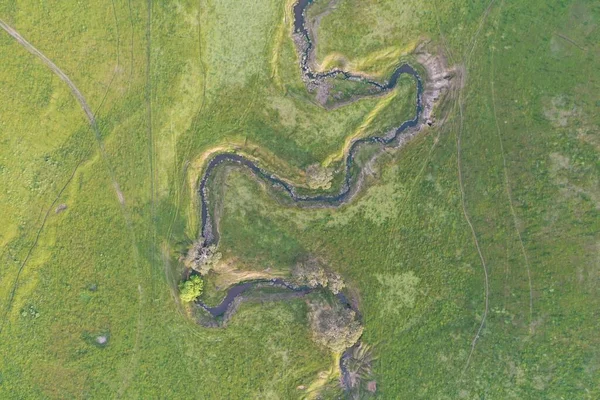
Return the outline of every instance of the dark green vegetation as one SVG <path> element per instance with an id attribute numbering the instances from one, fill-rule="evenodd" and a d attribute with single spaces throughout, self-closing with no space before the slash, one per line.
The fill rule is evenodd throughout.
<path id="1" fill-rule="evenodd" d="M 0 18 L 20 32 L 73 80 L 97 114 L 104 153 L 67 86 L 5 33 L 0 31 L 0 180 L 1 184 L 0 283 L 0 398 L 180 398 L 296 398 L 307 394 L 296 387 L 309 384 L 331 366 L 329 352 L 313 343 L 308 327 L 308 306 L 301 300 L 243 304 L 224 330 L 197 327 L 178 307 L 176 287 L 181 277 L 178 260 L 197 237 L 197 218 L 188 181 L 195 160 L 207 149 L 229 143 L 253 143 L 295 174 L 339 151 L 346 137 L 355 133 L 382 98 L 365 100 L 328 112 L 313 103 L 300 80 L 284 1 L 223 1 L 89 4 L 68 1 L 56 5 L 18 1 L 0 3 Z M 448 57 L 448 65 L 463 64 L 465 85 L 445 106 L 448 120 L 418 137 L 402 151 L 382 157 L 358 201 L 339 210 L 299 210 L 281 206 L 244 172 L 227 175 L 221 224 L 223 262 L 244 272 L 289 274 L 299 258 L 311 253 L 323 258 L 360 295 L 365 342 L 373 345 L 372 375 L 381 398 L 596 398 L 600 397 L 598 320 L 600 305 L 599 171 L 600 7 L 594 1 L 391 1 L 341 0 L 318 28 L 317 62 L 336 52 L 357 68 L 383 75 L 391 70 L 403 52 L 426 37 Z M 382 129 L 397 122 L 396 111 L 415 100 L 408 84 L 377 122 Z M 335 396 L 339 389 L 327 386 L 324 395 Z M 485 315 L 485 323 L 473 347 L 472 343 Z"/>
<path id="2" fill-rule="evenodd" d="M 341 306 L 335 302 L 322 301 L 310 303 L 309 319 L 312 332 L 317 343 L 339 354 L 355 344 L 362 334 L 363 328 L 355 318 L 355 312 L 348 308 Z"/>

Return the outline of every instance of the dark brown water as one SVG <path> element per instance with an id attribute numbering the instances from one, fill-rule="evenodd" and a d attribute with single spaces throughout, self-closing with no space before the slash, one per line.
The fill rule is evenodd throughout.
<path id="1" fill-rule="evenodd" d="M 314 49 L 312 40 L 306 27 L 306 10 L 314 0 L 299 0 L 294 7 L 294 34 L 302 36 L 306 44 L 304 51 L 300 52 L 300 68 L 306 80 L 317 83 L 334 76 L 364 83 L 373 87 L 371 96 L 394 90 L 402 73 L 414 77 L 417 88 L 414 117 L 406 121 L 399 121 L 392 134 L 368 137 L 354 141 L 344 161 L 345 166 L 343 184 L 337 194 L 323 194 L 315 191 L 313 195 L 300 195 L 296 188 L 272 173 L 260 167 L 254 162 L 238 154 L 228 153 L 215 155 L 208 163 L 200 182 L 199 191 L 201 206 L 201 233 L 205 240 L 205 245 L 218 244 L 218 232 L 211 219 L 211 205 L 208 199 L 208 182 L 218 168 L 224 165 L 232 165 L 248 169 L 258 178 L 284 193 L 297 206 L 310 206 L 321 205 L 335 207 L 347 201 L 356 185 L 356 179 L 355 156 L 362 146 L 378 143 L 383 148 L 392 145 L 409 129 L 417 126 L 421 120 L 423 85 L 418 72 L 408 64 L 399 65 L 391 75 L 388 81 L 379 82 L 345 71 L 337 69 L 322 73 L 316 73 L 311 70 L 308 61 Z M 279 278 L 274 280 L 262 280 L 242 283 L 229 289 L 225 298 L 220 304 L 214 307 L 209 307 L 200 302 L 197 303 L 214 317 L 222 316 L 238 296 L 258 286 L 267 284 L 287 290 L 309 293 L 311 289 L 292 286 Z M 341 368 L 343 381 L 348 379 L 343 361 L 350 356 L 348 350 L 342 357 Z M 336 298 L 347 307 L 352 307 L 347 298 L 342 293 Z"/>
<path id="2" fill-rule="evenodd" d="M 228 309 L 237 297 L 244 293 L 256 288 L 267 286 L 293 291 L 302 294 L 306 294 L 311 293 L 312 289 L 304 287 L 293 286 L 281 279 L 273 279 L 271 280 L 258 280 L 245 282 L 234 286 L 229 289 L 225 297 L 221 302 L 221 303 L 214 307 L 209 307 L 200 301 L 197 303 L 214 317 L 222 316 Z"/>

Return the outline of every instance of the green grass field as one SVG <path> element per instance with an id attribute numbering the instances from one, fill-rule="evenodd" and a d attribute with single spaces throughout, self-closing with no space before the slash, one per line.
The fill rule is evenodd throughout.
<path id="1" fill-rule="evenodd" d="M 0 398 L 132 398 L 289 399 L 311 395 L 298 386 L 309 386 L 331 367 L 331 354 L 311 341 L 304 300 L 244 304 L 223 330 L 199 327 L 179 305 L 175 289 L 183 271 L 179 259 L 199 232 L 194 186 L 203 155 L 212 148 L 238 146 L 284 177 L 297 180 L 309 166 L 335 161 L 348 137 L 380 133 L 411 114 L 415 91 L 411 80 L 402 81 L 387 103 L 383 97 L 369 98 L 329 111 L 316 104 L 301 80 L 291 32 L 290 2 L 273 0 L 145 2 L 0 2 L 0 17 L 59 67 L 75 83 L 95 113 L 100 135 L 96 136 L 78 102 L 62 80 L 3 30 L 0 34 L 0 247 Z M 373 368 L 378 398 L 595 399 L 600 397 L 600 236 L 600 129 L 600 4 L 593 1 L 373 1 L 339 0 L 318 26 L 317 63 L 327 67 L 342 64 L 383 78 L 423 40 L 464 70 L 464 85 L 443 105 L 447 120 L 423 132 L 402 150 L 382 155 L 357 200 L 339 209 L 304 210 L 281 204 L 248 174 L 236 170 L 223 177 L 220 251 L 224 261 L 244 272 L 288 275 L 297 258 L 309 253 L 324 257 L 359 297 L 364 326 L 363 341 L 372 345 L 376 358 Z M 338 398 L 342 393 L 334 385 L 321 393 L 326 398 Z"/>

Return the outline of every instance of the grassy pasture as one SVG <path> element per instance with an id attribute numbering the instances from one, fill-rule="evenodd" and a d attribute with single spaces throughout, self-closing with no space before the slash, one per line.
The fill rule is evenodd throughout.
<path id="1" fill-rule="evenodd" d="M 73 80 L 97 114 L 104 154 L 71 92 L 55 75 L 2 31 L 0 35 L 0 170 L 0 267 L 0 398 L 299 398 L 307 394 L 296 387 L 310 384 L 331 367 L 330 355 L 310 341 L 304 301 L 243 305 L 225 330 L 211 330 L 194 325 L 178 308 L 170 286 L 181 274 L 177 260 L 197 231 L 188 179 L 189 166 L 212 146 L 249 141 L 296 170 L 335 159 L 349 136 L 375 134 L 410 115 L 415 92 L 411 82 L 402 83 L 388 104 L 385 97 L 365 99 L 329 112 L 319 107 L 304 90 L 290 37 L 289 3 L 283 1 L 115 2 L 3 2 L 0 16 L 54 62 Z M 580 0 L 558 2 L 374 1 L 340 0 L 318 27 L 317 62 L 325 66 L 344 65 L 383 77 L 423 38 L 431 39 L 453 62 L 465 65 L 466 79 L 444 125 L 427 130 L 400 152 L 383 155 L 356 202 L 337 210 L 302 210 L 283 206 L 246 174 L 235 171 L 224 178 L 221 252 L 243 271 L 287 274 L 298 256 L 308 252 L 324 256 L 359 294 L 365 326 L 364 340 L 376 349 L 375 377 L 380 398 L 598 398 L 600 354 L 596 323 L 600 306 L 598 150 L 600 6 Z M 473 241 L 474 230 L 488 273 L 487 308 L 483 265 Z M 485 313 L 485 323 L 474 348 L 472 343 Z M 95 340 L 100 336 L 108 337 L 105 346 Z"/>

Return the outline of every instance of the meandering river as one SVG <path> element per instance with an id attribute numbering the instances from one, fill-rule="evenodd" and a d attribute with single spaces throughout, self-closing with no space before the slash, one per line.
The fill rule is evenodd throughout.
<path id="1" fill-rule="evenodd" d="M 393 90 L 396 86 L 399 78 L 403 74 L 410 75 L 416 81 L 417 93 L 413 119 L 399 122 L 397 127 L 383 136 L 372 136 L 355 140 L 351 145 L 344 159 L 344 178 L 339 192 L 334 194 L 325 194 L 317 192 L 311 195 L 301 195 L 295 187 L 277 175 L 262 168 L 253 161 L 241 155 L 233 153 L 217 154 L 210 159 L 201 178 L 198 191 L 201 205 L 201 234 L 205 241 L 204 245 L 215 245 L 218 241 L 218 233 L 217 226 L 213 221 L 210 207 L 208 183 L 218 168 L 224 165 L 235 165 L 249 170 L 258 178 L 281 190 L 297 206 L 325 206 L 334 207 L 348 201 L 355 189 L 357 184 L 353 167 L 356 154 L 365 145 L 379 144 L 382 148 L 394 146 L 408 130 L 419 125 L 423 108 L 422 102 L 423 86 L 421 78 L 416 70 L 410 64 L 403 64 L 397 67 L 386 82 L 378 82 L 363 76 L 336 69 L 325 72 L 314 72 L 308 62 L 314 51 L 314 38 L 310 37 L 309 30 L 306 25 L 306 10 L 314 0 L 299 0 L 294 7 L 294 35 L 300 35 L 305 44 L 301 47 L 296 43 L 300 59 L 300 67 L 305 81 L 321 85 L 326 78 L 341 76 L 345 79 L 362 82 L 373 87 L 374 91 L 367 96 L 372 96 Z M 215 316 L 222 315 L 237 296 L 252 287 L 257 282 L 240 284 L 231 288 L 222 303 L 215 307 L 203 307 Z M 294 289 L 282 281 L 273 281 L 274 284 L 287 285 L 289 289 Z"/>
<path id="2" fill-rule="evenodd" d="M 341 76 L 345 79 L 361 82 L 373 87 L 374 91 L 367 96 L 378 95 L 392 90 L 396 87 L 399 77 L 404 74 L 412 76 L 416 82 L 417 92 L 414 117 L 409 120 L 400 122 L 396 129 L 382 136 L 372 136 L 356 140 L 352 143 L 348 152 L 345 156 L 344 180 L 339 192 L 335 194 L 324 194 L 316 192 L 312 195 L 300 195 L 296 187 L 272 173 L 260 167 L 253 161 L 241 155 L 232 153 L 217 154 L 209 160 L 200 181 L 199 190 L 201 209 L 201 234 L 205 241 L 205 246 L 218 243 L 218 233 L 217 228 L 212 219 L 208 191 L 208 183 L 218 167 L 224 164 L 235 165 L 250 170 L 256 177 L 268 183 L 273 187 L 281 189 L 297 206 L 337 206 L 347 201 L 356 188 L 353 171 L 355 157 L 357 153 L 363 146 L 373 144 L 380 144 L 382 148 L 393 146 L 404 133 L 419 124 L 423 108 L 422 102 L 423 86 L 421 79 L 417 71 L 410 64 L 403 64 L 396 68 L 387 82 L 376 82 L 365 77 L 337 69 L 319 73 L 313 71 L 309 64 L 310 53 L 314 51 L 313 39 L 310 38 L 305 19 L 306 8 L 311 4 L 313 0 L 300 0 L 294 8 L 294 28 L 296 33 L 304 38 L 306 45 L 304 50 L 299 49 L 301 70 L 305 81 L 321 84 L 324 79 L 334 76 Z"/>
<path id="3" fill-rule="evenodd" d="M 310 195 L 300 194 L 298 189 L 283 179 L 259 166 L 253 161 L 241 155 L 233 153 L 218 154 L 210 158 L 201 178 L 198 192 L 201 206 L 201 232 L 205 246 L 218 244 L 218 229 L 212 218 L 208 184 L 218 168 L 228 164 L 248 169 L 258 178 L 284 193 L 296 205 L 306 207 L 322 206 L 335 207 L 349 200 L 358 188 L 358 181 L 355 176 L 361 173 L 354 167 L 356 155 L 363 146 L 377 144 L 383 149 L 400 143 L 404 135 L 420 124 L 423 110 L 423 83 L 417 71 L 409 64 L 398 65 L 387 81 L 379 82 L 360 75 L 337 69 L 324 72 L 315 72 L 309 63 L 314 56 L 314 41 L 307 26 L 306 11 L 313 0 L 299 0 L 293 8 L 295 41 L 300 60 L 300 67 L 304 81 L 315 85 L 324 84 L 325 79 L 335 77 L 360 82 L 373 88 L 369 94 L 362 97 L 379 95 L 394 89 L 401 75 L 405 74 L 411 76 L 415 80 L 417 91 L 413 118 L 406 121 L 400 121 L 396 128 L 382 136 L 373 136 L 354 140 L 344 158 L 344 177 L 340 190 L 333 194 L 324 194 L 317 191 Z M 309 293 L 313 289 L 291 285 L 280 279 L 244 282 L 229 289 L 223 301 L 215 307 L 210 307 L 199 301 L 199 305 L 214 317 L 223 316 L 239 296 L 252 289 L 267 285 L 302 294 Z M 339 294 L 337 299 L 347 307 L 353 307 L 344 294 Z M 347 379 L 344 366 L 340 365 L 343 382 Z M 305 187 L 301 193 L 306 193 Z M 347 358 L 346 353 L 342 359 Z"/>

